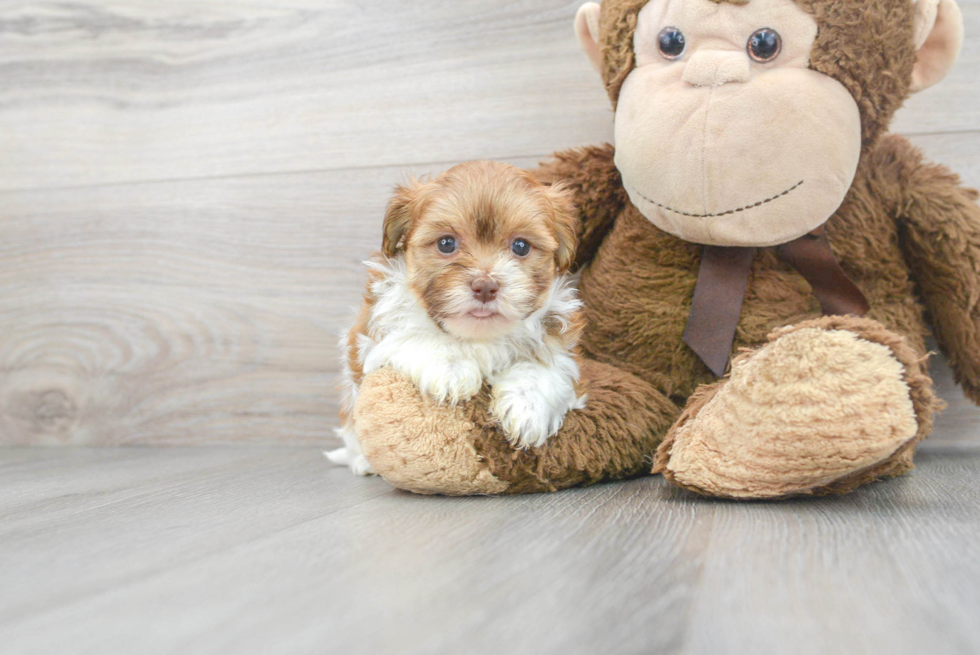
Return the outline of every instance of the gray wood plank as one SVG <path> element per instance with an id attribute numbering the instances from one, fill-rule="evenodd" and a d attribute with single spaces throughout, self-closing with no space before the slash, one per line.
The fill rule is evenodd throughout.
<path id="1" fill-rule="evenodd" d="M 930 371 L 935 383 L 937 393 L 948 405 L 936 418 L 932 435 L 920 447 L 926 450 L 944 451 L 959 444 L 980 444 L 980 409 L 965 397 L 961 388 L 955 384 L 952 372 L 941 355 L 936 355 L 930 361 Z M 933 352 L 937 349 L 933 343 Z"/>
<path id="2" fill-rule="evenodd" d="M 81 444 L 164 443 L 319 443 L 331 438 L 337 411 L 338 335 L 350 324 L 366 279 L 361 262 L 380 247 L 381 216 L 394 181 L 442 169 L 444 165 L 391 168 L 10 193 L 0 197 L 0 247 L 0 326 L 0 443 Z M 512 160 L 527 167 L 538 159 Z"/>
<path id="3" fill-rule="evenodd" d="M 0 189 L 46 188 L 128 181 L 178 179 L 536 155 L 566 146 L 608 139 L 611 135 L 610 108 L 600 84 L 578 49 L 571 27 L 577 0 L 532 0 L 490 4 L 481 0 L 404 2 L 218 0 L 157 3 L 34 0 L 6 4 L 0 32 L 0 142 Z M 980 123 L 980 99 L 975 73 L 980 61 L 980 39 L 967 39 L 959 66 L 943 84 L 909 101 L 896 123 L 899 132 L 919 133 L 974 130 Z M 968 35 L 980 33 L 980 4 L 963 4 Z"/>
<path id="4" fill-rule="evenodd" d="M 71 3 L 37 1 L 17 4 L 0 25 L 0 131 L 4 155 L 0 162 L 0 190 L 329 169 L 533 155 L 572 143 L 605 139 L 611 134 L 608 104 L 572 33 L 572 21 L 577 3 L 566 0 L 423 2 L 274 2 L 270 0 L 147 3 L 128 0 L 110 3 L 84 1 Z"/>
<path id="5" fill-rule="evenodd" d="M 911 477 L 872 486 L 853 495 L 821 501 L 780 504 L 730 504 L 712 529 L 689 620 L 683 653 L 712 653 L 720 648 L 733 653 L 789 652 L 800 653 L 852 652 L 857 653 L 973 653 L 980 650 L 980 566 L 975 555 L 980 528 L 980 486 L 976 482 L 978 460 L 975 449 L 971 455 L 919 455 L 918 467 Z"/>
<path id="6" fill-rule="evenodd" d="M 146 485 L 153 490 L 93 508 L 79 495 L 80 513 L 26 520 L 0 537 L 4 584 L 0 589 L 0 642 L 7 653 L 77 653 L 538 652 L 825 653 L 829 652 L 966 653 L 980 649 L 980 570 L 973 547 L 980 536 L 980 453 L 975 449 L 955 455 L 924 455 L 912 476 L 867 487 L 846 497 L 776 503 L 709 502 L 650 478 L 556 494 L 505 498 L 429 498 L 385 490 L 383 481 L 359 479 L 325 465 L 315 450 L 253 450 L 256 459 L 214 459 L 224 449 L 184 449 L 130 449 L 145 458 L 138 468 L 186 469 L 189 473 Z M 119 476 L 112 449 L 93 450 L 85 468 Z M 59 477 L 88 474 L 45 452 L 42 464 Z M 324 507 L 335 494 L 347 496 L 341 506 Z M 204 458 L 197 474 L 189 469 L 194 458 Z"/>
<path id="7" fill-rule="evenodd" d="M 0 463 L 11 457 L 21 461 L 0 469 L 0 548 L 4 562 L 0 598 L 0 623 L 97 595 L 135 578 L 144 577 L 356 505 L 393 490 L 377 478 L 353 485 L 343 476 L 327 475 L 326 461 L 318 450 L 243 448 L 145 449 L 97 449 L 75 448 L 42 449 L 31 467 L 18 454 L 38 449 L 0 449 Z"/>

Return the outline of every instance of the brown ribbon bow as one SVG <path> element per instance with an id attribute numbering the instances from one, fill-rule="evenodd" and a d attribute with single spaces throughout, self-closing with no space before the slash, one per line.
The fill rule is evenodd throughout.
<path id="1" fill-rule="evenodd" d="M 683 339 L 717 377 L 723 376 L 727 367 L 756 249 L 752 247 L 704 246 L 690 314 Z M 851 315 L 862 316 L 868 312 L 869 304 L 862 292 L 847 276 L 832 252 L 825 228 L 821 226 L 809 234 L 776 247 L 777 254 L 799 272 L 809 283 L 825 315 Z"/>

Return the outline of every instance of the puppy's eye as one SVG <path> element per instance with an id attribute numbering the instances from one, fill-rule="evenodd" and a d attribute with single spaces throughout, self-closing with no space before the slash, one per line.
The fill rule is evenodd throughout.
<path id="1" fill-rule="evenodd" d="M 511 247 L 512 252 L 519 257 L 524 257 L 529 254 L 531 247 L 529 243 L 523 239 L 515 239 L 512 244 Z"/>
<path id="2" fill-rule="evenodd" d="M 747 45 L 747 50 L 751 58 L 757 62 L 764 63 L 774 60 L 780 53 L 782 44 L 780 35 L 774 30 L 770 28 L 764 28 L 756 31 L 750 36 Z"/>
<path id="3" fill-rule="evenodd" d="M 661 55 L 670 61 L 679 58 L 683 53 L 686 47 L 686 41 L 684 35 L 679 29 L 672 27 L 666 27 L 660 33 L 658 37 L 658 44 Z"/>
<path id="4" fill-rule="evenodd" d="M 458 246 L 456 239 L 454 237 L 446 236 L 439 239 L 437 243 L 437 249 L 444 254 L 452 254 L 457 250 Z"/>

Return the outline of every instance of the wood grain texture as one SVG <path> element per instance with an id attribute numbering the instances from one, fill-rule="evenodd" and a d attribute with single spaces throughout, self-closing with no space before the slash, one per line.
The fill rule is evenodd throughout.
<path id="1" fill-rule="evenodd" d="M 0 24 L 0 130 L 1 138 L 0 189 L 12 189 L 375 166 L 537 155 L 565 145 L 572 134 L 582 141 L 606 139 L 610 133 L 610 112 L 599 83 L 578 48 L 571 29 L 576 3 L 567 0 L 370 2 L 182 1 L 150 4 L 126 0 L 114 2 L 19 2 Z"/>
<path id="2" fill-rule="evenodd" d="M 600 83 L 577 48 L 570 24 L 578 3 L 555 0 L 379 2 L 317 1 L 63 2 L 0 0 L 0 249 L 0 444 L 60 444 L 321 443 L 330 441 L 336 413 L 336 339 L 358 301 L 364 277 L 359 263 L 378 247 L 381 215 L 391 185 L 411 174 L 435 172 L 464 159 L 493 157 L 529 167 L 555 149 L 611 139 L 611 113 Z M 980 124 L 974 71 L 980 63 L 980 40 L 968 40 L 960 64 L 947 81 L 911 100 L 896 122 L 931 158 L 951 164 L 969 184 L 980 187 Z M 978 410 L 967 404 L 941 367 L 937 371 L 951 405 L 935 436 L 949 442 L 977 438 Z M 968 32 L 980 33 L 980 0 L 963 3 Z"/>
<path id="3" fill-rule="evenodd" d="M 955 454 L 923 456 L 916 471 L 906 478 L 866 487 L 846 497 L 775 503 L 710 502 L 668 486 L 659 476 L 548 495 L 456 499 L 415 496 L 394 490 L 378 479 L 356 478 L 343 469 L 330 468 L 315 449 L 209 448 L 133 449 L 0 449 L 0 639 L 4 653 L 379 653 L 743 653 L 971 653 L 980 649 L 980 565 L 975 555 L 980 532 L 980 451 L 975 447 Z"/>
<path id="4" fill-rule="evenodd" d="M 337 413 L 338 337 L 352 321 L 366 278 L 361 262 L 380 247 L 380 220 L 392 183 L 402 178 L 440 170 L 440 166 L 392 168 L 5 193 L 0 201 L 16 220 L 0 221 L 0 326 L 0 442 L 19 444 L 242 443 L 319 443 L 331 439 Z M 535 159 L 512 161 L 530 167 Z"/>

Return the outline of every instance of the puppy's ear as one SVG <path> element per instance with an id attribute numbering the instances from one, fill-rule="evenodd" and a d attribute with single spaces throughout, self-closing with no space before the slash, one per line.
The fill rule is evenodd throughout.
<path id="1" fill-rule="evenodd" d="M 403 240 L 413 221 L 418 207 L 418 202 L 423 186 L 421 182 L 413 178 L 408 184 L 396 186 L 395 191 L 387 206 L 384 218 L 382 252 L 388 258 L 394 257 L 400 249 L 404 249 Z"/>
<path id="2" fill-rule="evenodd" d="M 553 225 L 554 233 L 558 242 L 558 247 L 555 253 L 555 259 L 558 270 L 563 273 L 569 271 L 574 264 L 578 239 L 578 232 L 579 222 L 578 213 L 573 201 L 571 191 L 559 183 L 544 188 L 552 207 Z"/>

